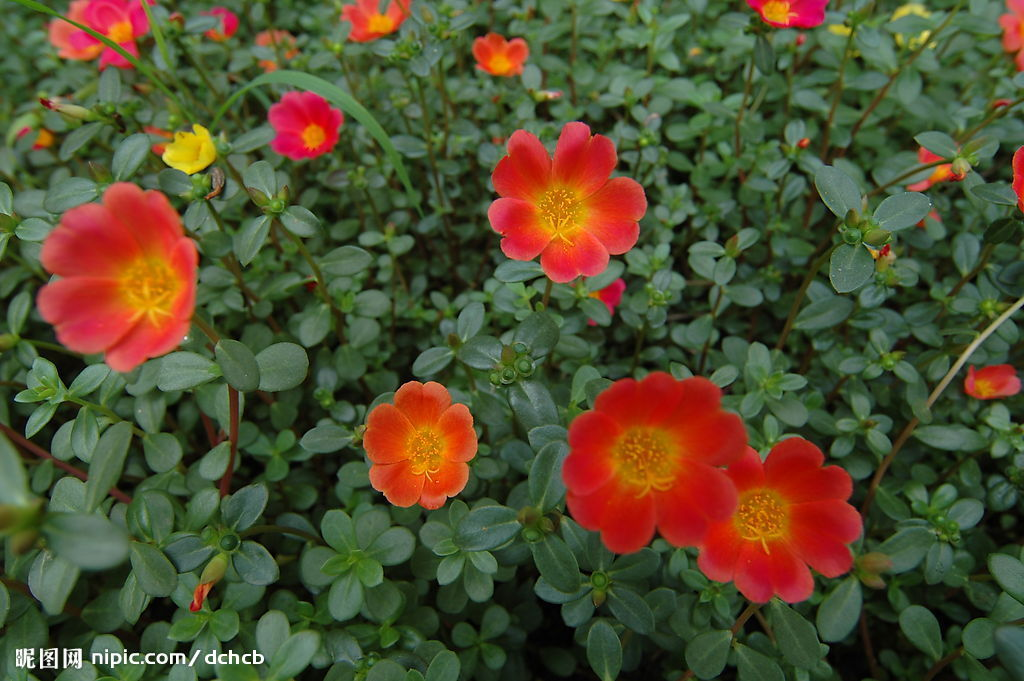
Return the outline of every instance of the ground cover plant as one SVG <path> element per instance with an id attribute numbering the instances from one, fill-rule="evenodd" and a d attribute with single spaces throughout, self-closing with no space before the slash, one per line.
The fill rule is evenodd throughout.
<path id="1" fill-rule="evenodd" d="M 1024 680 L 1024 428 L 1021 424 L 1024 166 L 1024 5 L 1018 0 L 944 0 L 907 4 L 877 0 L 563 0 L 150 3 L 139 0 L 6 1 L 0 175 L 0 537 L 0 678 L 11 679 L 432 681 L 550 679 Z"/>

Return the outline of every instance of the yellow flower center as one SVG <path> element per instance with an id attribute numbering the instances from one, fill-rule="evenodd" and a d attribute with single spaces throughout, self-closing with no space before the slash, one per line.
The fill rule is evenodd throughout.
<path id="1" fill-rule="evenodd" d="M 394 20 L 389 16 L 385 14 L 377 13 L 370 15 L 367 24 L 367 30 L 371 33 L 388 34 L 394 31 L 396 27 Z"/>
<path id="2" fill-rule="evenodd" d="M 543 194 L 536 205 L 539 212 L 553 234 L 553 238 L 559 238 L 569 242 L 578 230 L 581 207 L 576 195 L 567 189 L 555 188 Z"/>
<path id="3" fill-rule="evenodd" d="M 323 144 L 326 138 L 326 132 L 323 127 L 315 123 L 310 123 L 303 131 L 301 136 L 305 147 L 309 150 L 314 150 Z"/>
<path id="4" fill-rule="evenodd" d="M 408 441 L 406 446 L 410 454 L 409 458 L 411 465 L 411 470 L 414 475 L 424 475 L 432 481 L 431 475 L 438 472 L 443 461 L 442 450 L 442 439 L 431 429 L 422 429 L 413 434 Z"/>
<path id="5" fill-rule="evenodd" d="M 653 489 L 663 492 L 671 487 L 675 479 L 676 468 L 672 449 L 666 442 L 661 433 L 647 429 L 636 428 L 627 431 L 612 450 L 612 457 L 616 466 L 618 477 L 628 484 L 637 488 L 637 497 L 645 496 Z"/>
<path id="6" fill-rule="evenodd" d="M 133 37 L 133 30 L 130 22 L 126 21 L 122 21 L 113 24 L 108 30 L 107 37 L 112 41 L 119 44 L 131 41 Z"/>
<path id="7" fill-rule="evenodd" d="M 506 55 L 501 53 L 499 53 L 492 56 L 489 63 L 490 68 L 493 73 L 497 75 L 504 75 L 508 73 L 512 70 L 513 65 Z"/>
<path id="8" fill-rule="evenodd" d="M 766 553 L 770 553 L 768 542 L 783 536 L 787 527 L 788 514 L 781 499 L 772 490 L 760 489 L 742 495 L 735 518 L 735 523 L 742 538 L 751 541 L 760 541 Z"/>
<path id="9" fill-rule="evenodd" d="M 132 263 L 123 274 L 120 280 L 120 291 L 126 303 L 140 314 L 145 316 L 155 323 L 157 318 L 170 316 L 174 299 L 181 286 L 170 266 L 164 261 L 156 259 L 139 259 Z"/>
<path id="10" fill-rule="evenodd" d="M 790 19 L 793 14 L 790 10 L 791 4 L 785 0 L 770 0 L 762 6 L 762 15 L 769 21 L 782 24 L 788 24 Z"/>
<path id="11" fill-rule="evenodd" d="M 974 385 L 974 390 L 977 396 L 980 398 L 986 399 L 994 396 L 997 392 L 996 388 L 990 380 L 986 379 L 977 379 L 976 377 Z"/>

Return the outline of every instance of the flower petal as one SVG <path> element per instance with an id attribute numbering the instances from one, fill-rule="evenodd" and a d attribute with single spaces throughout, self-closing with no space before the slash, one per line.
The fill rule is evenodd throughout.
<path id="1" fill-rule="evenodd" d="M 640 184 L 630 178 L 618 177 L 611 179 L 595 193 L 585 200 L 586 218 L 584 228 L 600 240 L 611 254 L 615 255 L 627 252 L 637 243 L 639 232 L 638 221 L 646 214 L 647 203 L 645 193 Z"/>
<path id="2" fill-rule="evenodd" d="M 607 250 L 594 236 L 582 230 L 568 238 L 554 238 L 542 252 L 540 264 L 546 275 L 556 283 L 566 283 L 580 276 L 595 276 L 603 272 L 608 267 L 609 255 Z"/>
<path id="3" fill-rule="evenodd" d="M 552 168 L 552 179 L 554 183 L 571 189 L 582 199 L 598 191 L 608 180 L 617 163 L 616 149 L 613 142 L 602 135 L 591 135 L 590 127 L 580 122 L 570 122 L 563 127 L 555 151 Z"/>
<path id="4" fill-rule="evenodd" d="M 438 383 L 434 382 L 422 383 L 410 381 L 399 388 L 394 397 L 394 404 L 408 419 L 415 428 L 436 424 L 442 413 L 451 405 L 451 398 L 448 390 Z"/>
<path id="5" fill-rule="evenodd" d="M 115 277 L 121 273 L 126 262 L 130 262 L 139 257 L 141 250 L 130 230 L 121 221 L 113 219 L 109 210 L 101 204 L 86 204 L 68 210 L 62 217 L 59 225 L 48 236 L 43 245 L 40 260 L 47 270 L 63 277 L 82 276 Z"/>
<path id="6" fill-rule="evenodd" d="M 119 284 L 116 280 L 82 277 L 72 277 L 52 281 L 39 291 L 37 303 L 42 317 L 55 326 L 57 337 L 62 344 L 74 351 L 89 354 L 104 351 L 127 333 L 139 313 L 124 304 Z"/>
<path id="7" fill-rule="evenodd" d="M 391 504 L 401 507 L 410 507 L 418 502 L 424 489 L 425 475 L 415 475 L 411 472 L 408 460 L 396 463 L 390 464 L 375 464 L 371 466 L 369 473 L 369 479 L 372 486 L 378 491 L 382 492 Z"/>
<path id="8" fill-rule="evenodd" d="M 456 462 L 465 462 L 471 460 L 478 451 L 478 441 L 473 426 L 473 418 L 468 408 L 463 404 L 451 404 L 441 415 L 437 423 L 437 428 L 444 437 L 446 444 L 444 458 L 449 461 Z"/>
<path id="9" fill-rule="evenodd" d="M 392 464 L 409 458 L 407 443 L 416 430 L 402 412 L 392 404 L 383 403 L 377 406 L 368 414 L 363 441 L 363 446 L 370 461 L 376 464 Z"/>
<path id="10" fill-rule="evenodd" d="M 523 200 L 514 198 L 500 198 L 492 202 L 487 213 L 492 229 L 505 237 L 501 242 L 501 249 L 508 257 L 517 260 L 531 260 L 539 255 L 550 242 L 552 235 L 540 218 L 533 204 Z"/>
<path id="11" fill-rule="evenodd" d="M 150 358 L 161 356 L 176 348 L 188 334 L 190 327 L 190 319 L 170 319 L 166 322 L 161 320 L 157 324 L 147 316 L 142 316 L 136 324 L 106 352 L 105 361 L 115 371 L 125 372 L 129 371 Z"/>
<path id="12" fill-rule="evenodd" d="M 447 498 L 455 496 L 465 488 L 469 477 L 469 466 L 461 462 L 448 461 L 442 464 L 439 471 L 423 477 L 425 478 L 419 503 L 423 507 L 429 510 L 440 508 L 446 502 Z"/>
<path id="13" fill-rule="evenodd" d="M 710 579 L 725 583 L 733 580 L 740 554 L 746 543 L 737 532 L 731 520 L 712 524 L 708 529 L 700 549 L 698 560 L 698 568 Z"/>
<path id="14" fill-rule="evenodd" d="M 801 438 L 789 438 L 776 445 L 765 462 L 764 469 L 768 484 L 781 493 L 792 503 L 828 499 L 837 499 L 845 501 L 852 494 L 852 479 L 845 470 L 837 466 L 822 467 L 824 456 L 817 447 L 808 441 Z"/>
<path id="15" fill-rule="evenodd" d="M 570 453 L 563 463 L 562 476 L 567 488 L 580 495 L 591 494 L 608 482 L 613 476 L 615 471 L 609 447 L 621 433 L 621 428 L 605 413 L 598 411 L 590 411 L 579 415 L 571 424 L 568 434 Z"/>
<path id="16" fill-rule="evenodd" d="M 511 136 L 507 144 L 508 154 L 499 161 L 492 175 L 492 181 L 499 196 L 533 200 L 549 188 L 551 171 L 551 159 L 544 147 L 536 136 L 524 130 L 517 130 Z"/>
<path id="17" fill-rule="evenodd" d="M 655 493 L 658 505 L 658 527 L 665 539 L 675 546 L 696 546 L 703 542 L 711 523 L 725 520 L 731 517 L 737 506 L 737 490 L 723 470 L 698 463 L 685 463 L 677 474 L 673 487 L 665 492 Z"/>

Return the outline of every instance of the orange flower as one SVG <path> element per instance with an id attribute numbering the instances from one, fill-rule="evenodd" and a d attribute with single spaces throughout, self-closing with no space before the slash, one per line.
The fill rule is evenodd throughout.
<path id="1" fill-rule="evenodd" d="M 296 47 L 296 38 L 286 30 L 273 30 L 263 31 L 257 34 L 254 40 L 255 45 L 259 47 L 269 47 L 275 50 L 280 47 L 284 52 L 284 58 L 288 60 L 292 59 L 298 55 L 299 51 Z M 276 60 L 259 60 L 258 65 L 266 72 L 271 72 L 277 70 L 278 66 Z"/>
<path id="2" fill-rule="evenodd" d="M 129 371 L 151 357 L 163 355 L 177 347 L 189 330 L 196 292 L 197 249 L 193 241 L 185 237 L 179 215 L 160 191 L 145 191 L 131 183 L 115 183 L 106 190 L 101 204 L 86 204 L 68 210 L 43 244 L 40 261 L 47 270 L 60 277 L 39 290 L 38 305 L 42 317 L 55 326 L 58 340 L 72 350 L 83 353 L 106 352 L 106 363 L 117 371 Z"/>
<path id="3" fill-rule="evenodd" d="M 341 12 L 341 20 L 352 23 L 352 28 L 349 34 L 349 39 L 356 42 L 369 42 L 394 32 L 409 15 L 410 0 L 391 0 L 383 14 L 379 10 L 380 0 L 356 0 L 356 4 L 343 6 Z"/>
<path id="4" fill-rule="evenodd" d="M 435 382 L 422 383 L 411 381 L 401 386 L 394 396 L 394 404 L 380 404 L 368 414 L 363 445 L 372 464 L 369 474 L 371 485 L 396 506 L 407 507 L 417 503 L 427 509 L 439 509 L 448 498 L 461 492 L 468 480 L 469 468 L 467 464 L 477 453 L 477 440 L 472 417 L 466 405 L 452 404 L 448 389 Z"/>
<path id="5" fill-rule="evenodd" d="M 508 154 L 499 161 L 492 175 L 492 181 L 500 198 L 492 202 L 487 214 L 492 228 L 503 236 L 500 247 L 507 257 L 517 260 L 531 260 L 540 255 L 540 264 L 546 275 L 555 282 L 565 283 L 579 276 L 596 276 L 606 269 L 610 256 L 628 252 L 636 243 L 639 233 L 638 222 L 646 213 L 647 203 L 643 188 L 633 179 L 622 177 L 608 178 L 618 162 L 614 144 L 603 135 L 591 135 L 589 127 L 579 121 L 564 125 L 552 160 L 537 137 L 523 129 L 515 131 L 508 141 Z"/>
<path id="6" fill-rule="evenodd" d="M 1024 211 L 1024 145 L 1016 150 L 1012 158 L 1012 172 L 1013 176 L 1012 183 L 1012 188 L 1018 199 L 1018 206 L 1019 210 Z"/>
<path id="7" fill-rule="evenodd" d="M 963 175 L 958 176 L 953 170 L 951 163 L 935 166 L 930 177 L 907 186 L 907 191 L 925 191 L 933 185 L 945 181 L 959 181 L 963 179 Z M 923 147 L 919 147 L 918 156 L 918 160 L 920 164 L 926 164 L 941 160 L 944 158 L 929 151 Z"/>
<path id="8" fill-rule="evenodd" d="M 791 27 L 804 28 L 810 28 L 815 27 L 823 23 L 825 18 L 825 10 L 828 0 L 747 0 L 747 4 L 759 13 L 763 21 L 773 26 L 783 28 Z"/>
<path id="9" fill-rule="evenodd" d="M 1007 53 L 1016 53 L 1015 60 L 1018 72 L 1024 70 L 1024 0 L 1007 0 L 1007 8 L 1010 12 L 999 17 L 999 23 L 1003 30 L 1002 42 L 1004 49 Z"/>
<path id="10" fill-rule="evenodd" d="M 1021 392 L 1021 381 L 1015 368 L 1008 364 L 987 366 L 977 371 L 970 365 L 964 385 L 965 392 L 970 396 L 978 399 L 987 400 L 1013 396 Z"/>
<path id="11" fill-rule="evenodd" d="M 618 380 L 596 398 L 594 409 L 579 415 L 571 423 L 568 434 L 570 452 L 564 463 L 562 474 L 567 488 L 567 507 L 572 517 L 584 528 L 601 532 L 601 539 L 609 550 L 620 553 L 636 552 L 652 540 L 656 526 L 662 536 L 674 546 L 694 546 L 701 542 L 711 523 L 727 519 L 736 508 L 736 491 L 723 470 L 716 468 L 738 459 L 743 454 L 747 435 L 739 417 L 720 409 L 721 390 L 704 377 L 679 380 L 664 372 L 653 372 L 640 381 L 629 378 Z"/>
<path id="12" fill-rule="evenodd" d="M 746 454 L 725 471 L 739 492 L 739 505 L 733 517 L 714 523 L 699 550 L 698 565 L 707 577 L 720 582 L 734 581 L 739 592 L 754 602 L 767 602 L 774 594 L 791 603 L 805 600 L 813 593 L 814 584 L 808 565 L 827 577 L 836 577 L 850 570 L 853 557 L 846 545 L 858 538 L 863 528 L 860 514 L 847 501 L 852 491 L 851 475 L 838 466 L 822 467 L 824 456 L 816 446 L 801 438 L 790 438 L 776 445 L 763 463 L 758 453 L 748 447 Z"/>
<path id="13" fill-rule="evenodd" d="M 479 37 L 474 40 L 472 51 L 477 62 L 476 68 L 492 75 L 499 76 L 511 76 L 523 74 L 523 65 L 529 54 L 527 43 L 521 38 L 513 38 L 510 42 L 499 34 L 491 32 L 484 37 Z"/>

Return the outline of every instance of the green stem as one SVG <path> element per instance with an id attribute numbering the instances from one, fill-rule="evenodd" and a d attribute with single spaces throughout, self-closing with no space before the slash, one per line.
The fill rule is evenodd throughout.
<path id="1" fill-rule="evenodd" d="M 816 275 L 838 245 L 838 243 L 831 248 L 826 251 L 816 260 L 812 264 L 808 270 L 802 283 L 790 308 L 785 324 L 775 347 L 782 350 L 791 331 L 802 302 L 808 288 Z"/>
<path id="2" fill-rule="evenodd" d="M 241 532 L 239 536 L 243 538 L 259 534 L 270 533 L 288 534 L 296 536 L 321 545 L 325 545 L 324 541 L 321 537 L 303 530 L 284 526 L 266 524 L 268 525 L 255 525 Z"/>
<path id="3" fill-rule="evenodd" d="M 219 493 L 222 498 L 228 495 L 230 491 L 230 485 L 236 459 L 238 446 L 240 413 L 239 412 L 239 391 L 228 385 L 229 409 L 229 459 L 226 470 L 220 481 L 219 488 Z"/>

